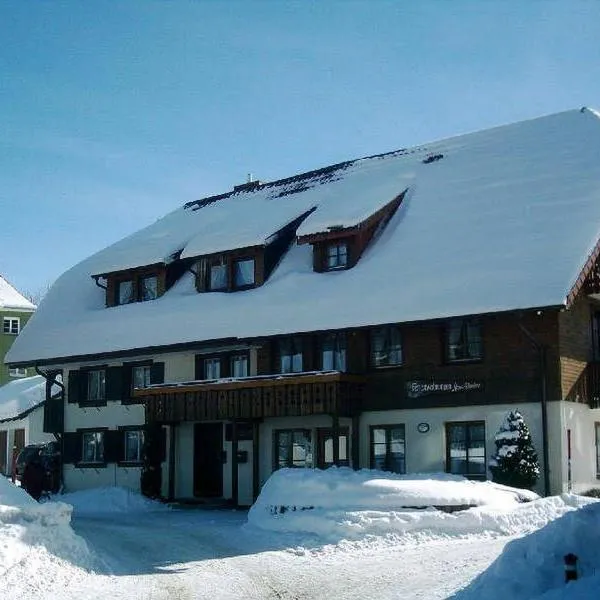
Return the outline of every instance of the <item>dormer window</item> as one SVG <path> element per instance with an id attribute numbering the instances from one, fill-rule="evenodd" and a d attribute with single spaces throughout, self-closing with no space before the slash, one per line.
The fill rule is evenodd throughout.
<path id="1" fill-rule="evenodd" d="M 255 280 L 255 262 L 254 258 L 246 258 L 234 261 L 234 287 L 238 289 L 248 287 L 254 286 Z"/>
<path id="2" fill-rule="evenodd" d="M 97 285 L 106 289 L 106 306 L 116 306 L 153 300 L 161 296 L 165 289 L 166 281 L 166 272 L 164 268 L 156 267 L 145 267 L 139 269 L 124 271 L 102 275 L 94 275 Z M 99 283 L 100 276 L 106 279 L 106 287 Z"/>
<path id="3" fill-rule="evenodd" d="M 344 241 L 329 244 L 327 247 L 327 254 L 326 269 L 329 270 L 342 269 L 348 267 L 348 244 Z"/>

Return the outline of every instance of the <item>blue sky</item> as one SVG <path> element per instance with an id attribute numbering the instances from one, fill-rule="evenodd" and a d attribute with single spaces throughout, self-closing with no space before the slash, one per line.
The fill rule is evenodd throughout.
<path id="1" fill-rule="evenodd" d="M 0 111 L 2 125 L 0 136 L 0 272 L 24 292 L 37 293 L 79 260 L 146 225 L 189 200 L 227 191 L 251 173 L 258 179 L 271 180 L 340 161 L 585 105 L 600 108 L 600 2 L 533 0 L 526 1 L 337 1 L 107 2 L 28 2 L 5 0 L 0 5 Z"/>

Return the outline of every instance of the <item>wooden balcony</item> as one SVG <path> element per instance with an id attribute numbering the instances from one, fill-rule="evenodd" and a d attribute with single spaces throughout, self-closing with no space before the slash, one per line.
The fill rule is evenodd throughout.
<path id="1" fill-rule="evenodd" d="M 600 408 L 600 360 L 588 363 L 567 394 L 566 399 L 571 401 L 587 403 L 591 408 Z"/>
<path id="2" fill-rule="evenodd" d="M 143 389 L 135 390 L 134 395 L 145 403 L 146 422 L 171 423 L 185 421 L 204 421 L 242 419 L 260 419 L 270 417 L 303 416 L 325 414 L 350 417 L 359 414 L 364 390 L 364 378 L 333 371 L 274 375 L 156 385 Z"/>

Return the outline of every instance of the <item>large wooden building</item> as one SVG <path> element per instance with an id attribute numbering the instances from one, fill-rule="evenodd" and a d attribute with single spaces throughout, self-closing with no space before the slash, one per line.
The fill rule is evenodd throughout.
<path id="1" fill-rule="evenodd" d="M 544 471 L 538 489 L 546 493 L 593 488 L 600 471 L 599 301 L 600 165 L 600 119 L 594 111 L 582 109 L 340 164 L 269 183 L 249 182 L 221 195 L 189 203 L 150 226 L 80 263 L 58 280 L 7 357 L 12 367 L 36 366 L 51 380 L 59 372 L 66 383 L 62 400 L 47 402 L 47 427 L 63 437 L 65 487 L 70 490 L 114 484 L 139 489 L 145 449 L 150 448 L 164 497 L 182 499 L 229 499 L 240 505 L 249 505 L 273 470 L 282 467 L 325 468 L 332 465 L 382 469 L 401 473 L 446 471 L 485 480 L 497 430 L 510 409 L 519 408 L 530 428 Z"/>

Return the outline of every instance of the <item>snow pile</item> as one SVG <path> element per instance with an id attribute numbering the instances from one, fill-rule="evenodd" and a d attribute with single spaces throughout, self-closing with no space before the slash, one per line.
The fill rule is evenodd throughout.
<path id="1" fill-rule="evenodd" d="M 564 495 L 563 501 L 581 509 L 572 511 L 553 521 L 541 529 L 508 544 L 498 559 L 468 587 L 455 596 L 455 600 L 469 600 L 483 598 L 487 600 L 504 600 L 508 598 L 556 600 L 580 600 L 598 597 L 600 586 L 600 557 L 598 552 L 600 536 L 600 503 L 591 499 Z M 564 585 L 564 554 L 573 553 L 578 556 L 578 573 L 581 580 Z"/>
<path id="2" fill-rule="evenodd" d="M 158 510 L 168 510 L 168 507 L 158 502 L 149 499 L 129 489 L 118 487 L 104 487 L 70 493 L 60 496 L 61 501 L 72 505 L 76 514 L 125 513 L 137 513 Z"/>
<path id="3" fill-rule="evenodd" d="M 25 310 L 35 310 L 36 306 L 28 300 L 15 289 L 5 278 L 0 275 L 0 307 L 5 308 Z"/>
<path id="4" fill-rule="evenodd" d="M 86 568 L 91 568 L 93 562 L 92 557 L 85 542 L 72 531 L 70 524 L 72 508 L 61 502 L 39 504 L 20 488 L 14 485 L 7 479 L 0 477 L 0 563 L 1 567 L 0 580 L 5 582 L 7 573 L 17 567 L 31 568 L 33 564 L 38 565 L 46 559 L 51 562 L 64 561 Z"/>
<path id="5" fill-rule="evenodd" d="M 281 532 L 299 532 L 322 538 L 326 542 L 336 543 L 343 539 L 356 540 L 371 536 L 386 536 L 398 541 L 418 540 L 475 535 L 503 535 L 522 534 L 540 527 L 585 502 L 574 497 L 540 499 L 535 493 L 486 482 L 472 482 L 461 477 L 445 474 L 430 474 L 403 476 L 371 470 L 352 471 L 346 468 L 332 468 L 325 471 L 284 469 L 275 472 L 267 482 L 248 516 L 248 525 L 262 529 Z M 464 509 L 473 508 L 451 513 L 446 510 Z M 446 509 L 441 511 L 432 507 Z"/>

